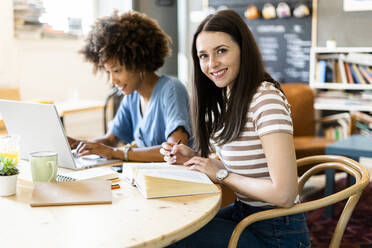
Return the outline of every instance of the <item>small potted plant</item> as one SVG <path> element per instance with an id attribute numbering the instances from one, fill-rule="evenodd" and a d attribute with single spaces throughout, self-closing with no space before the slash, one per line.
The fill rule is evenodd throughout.
<path id="1" fill-rule="evenodd" d="M 0 156 L 0 196 L 8 196 L 16 194 L 16 189 L 17 177 L 19 173 L 19 171 L 14 162 L 16 162 L 14 160 L 6 157 Z"/>

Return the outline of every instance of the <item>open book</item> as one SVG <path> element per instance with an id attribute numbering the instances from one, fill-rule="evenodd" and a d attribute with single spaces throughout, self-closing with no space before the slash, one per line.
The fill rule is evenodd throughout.
<path id="1" fill-rule="evenodd" d="M 200 172 L 190 170 L 183 166 L 177 165 L 169 165 L 165 163 L 123 163 L 123 177 L 136 186 L 145 198 L 153 198 L 175 196 L 199 194 L 215 193 L 220 192 L 219 188 L 208 178 L 208 176 Z"/>

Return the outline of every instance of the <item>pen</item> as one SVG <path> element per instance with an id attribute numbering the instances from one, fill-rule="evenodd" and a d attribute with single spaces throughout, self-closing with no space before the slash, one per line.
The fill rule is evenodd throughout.
<path id="1" fill-rule="evenodd" d="M 178 139 L 177 143 L 175 144 L 178 145 L 181 143 L 181 139 Z M 171 151 L 170 156 L 170 157 L 174 156 L 174 155 Z"/>
<path id="2" fill-rule="evenodd" d="M 111 187 L 111 189 L 119 189 L 120 188 L 120 184 L 112 184 Z"/>

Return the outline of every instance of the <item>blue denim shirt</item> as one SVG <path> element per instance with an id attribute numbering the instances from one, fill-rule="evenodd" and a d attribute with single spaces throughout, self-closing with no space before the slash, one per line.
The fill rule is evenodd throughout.
<path id="1" fill-rule="evenodd" d="M 117 113 L 111 124 L 111 131 L 117 138 L 126 143 L 130 143 L 135 140 L 138 147 L 144 147 L 155 146 L 167 141 L 169 135 L 179 127 L 183 127 L 189 135 L 189 145 L 192 145 L 191 137 L 192 133 L 189 109 L 189 99 L 187 91 L 184 85 L 178 79 L 168 76 L 161 76 L 158 80 L 154 88 L 153 92 L 149 101 L 146 114 L 143 116 L 140 109 L 140 95 L 136 91 L 129 95 L 126 95 L 122 101 Z"/>

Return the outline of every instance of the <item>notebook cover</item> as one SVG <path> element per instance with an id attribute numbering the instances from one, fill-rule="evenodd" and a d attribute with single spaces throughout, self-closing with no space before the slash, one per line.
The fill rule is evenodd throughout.
<path id="1" fill-rule="evenodd" d="M 60 182 L 35 182 L 32 197 L 30 203 L 31 207 L 50 206 L 76 205 L 99 204 L 112 204 L 111 181 L 101 180 L 88 180 L 86 181 Z"/>

